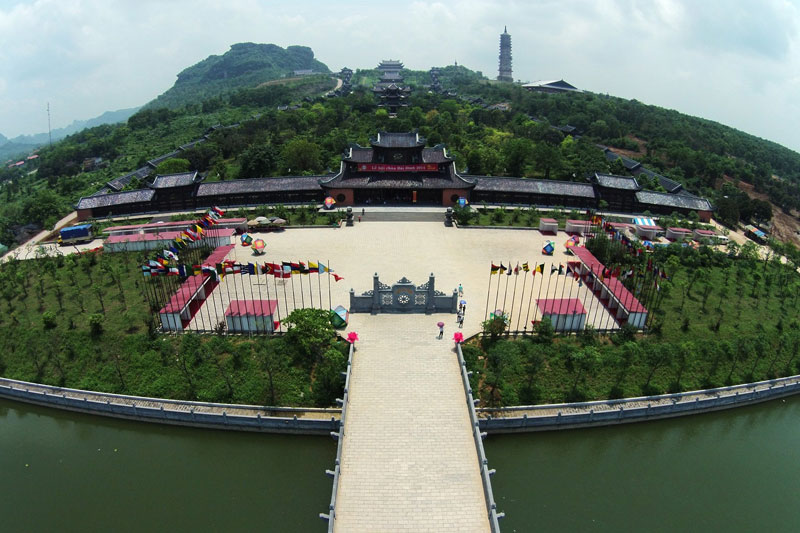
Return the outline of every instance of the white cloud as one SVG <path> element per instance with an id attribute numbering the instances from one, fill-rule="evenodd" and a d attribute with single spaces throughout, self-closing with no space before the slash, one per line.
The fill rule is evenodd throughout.
<path id="1" fill-rule="evenodd" d="M 311 46 L 317 57 L 335 71 L 343 66 L 369 68 L 385 58 L 399 58 L 410 68 L 421 69 L 458 62 L 492 77 L 496 76 L 499 35 L 506 24 L 512 36 L 514 77 L 525 80 L 564 78 L 584 89 L 632 98 L 715 120 L 800 150 L 800 142 L 792 126 L 800 121 L 800 110 L 793 97 L 798 93 L 800 62 L 797 6 L 790 0 L 749 1 L 745 0 L 560 0 L 520 1 L 482 0 L 379 2 L 362 0 L 289 2 L 246 0 L 215 1 L 33 0 L 0 7 L 0 80 L 7 82 L 0 103 L 0 131 L 7 136 L 46 130 L 46 102 L 51 102 L 54 128 L 65 125 L 77 118 L 88 118 L 109 110 L 143 104 L 172 86 L 178 72 L 212 54 L 223 54 L 231 44 L 244 41 Z"/>

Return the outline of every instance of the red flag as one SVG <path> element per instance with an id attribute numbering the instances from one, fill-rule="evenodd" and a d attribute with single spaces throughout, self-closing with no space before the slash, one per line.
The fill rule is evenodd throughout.
<path id="1" fill-rule="evenodd" d="M 336 282 L 340 281 L 340 280 L 344 279 L 343 277 L 338 275 L 334 273 L 332 274 Z"/>

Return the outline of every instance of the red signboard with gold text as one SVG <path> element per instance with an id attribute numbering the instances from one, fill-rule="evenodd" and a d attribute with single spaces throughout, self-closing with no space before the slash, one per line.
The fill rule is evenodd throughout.
<path id="1" fill-rule="evenodd" d="M 387 164 L 372 164 L 363 163 L 358 165 L 358 171 L 365 172 L 408 172 L 431 171 L 438 171 L 438 166 L 436 163 L 418 164 L 405 164 L 401 165 Z"/>

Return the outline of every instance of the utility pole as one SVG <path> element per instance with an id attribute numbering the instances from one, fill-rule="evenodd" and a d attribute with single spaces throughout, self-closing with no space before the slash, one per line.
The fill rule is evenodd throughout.
<path id="1" fill-rule="evenodd" d="M 49 146 L 52 147 L 51 123 L 50 114 L 50 110 L 49 101 L 47 104 L 48 128 Z"/>

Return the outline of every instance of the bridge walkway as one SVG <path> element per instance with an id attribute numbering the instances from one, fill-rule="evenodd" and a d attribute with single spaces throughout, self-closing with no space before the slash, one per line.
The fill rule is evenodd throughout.
<path id="1" fill-rule="evenodd" d="M 350 317 L 350 329 L 358 332 L 360 337 L 354 357 L 342 448 L 341 471 L 337 494 L 335 531 L 487 532 L 489 525 L 478 460 L 452 336 L 456 328 L 454 315 L 354 315 Z M 437 339 L 439 320 L 446 323 L 444 339 Z"/>

